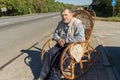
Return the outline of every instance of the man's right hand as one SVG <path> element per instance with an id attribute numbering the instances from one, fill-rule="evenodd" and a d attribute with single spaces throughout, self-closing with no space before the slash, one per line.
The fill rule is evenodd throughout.
<path id="1" fill-rule="evenodd" d="M 61 38 L 59 39 L 58 40 L 58 44 L 63 47 L 64 47 L 65 41 L 65 40 Z"/>

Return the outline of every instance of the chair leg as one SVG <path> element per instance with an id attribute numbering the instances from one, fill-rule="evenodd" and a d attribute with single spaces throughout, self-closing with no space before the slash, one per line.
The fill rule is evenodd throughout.
<path id="1" fill-rule="evenodd" d="M 88 62 L 89 62 L 91 57 L 90 56 L 90 51 L 87 53 L 88 57 Z"/>
<path id="2" fill-rule="evenodd" d="M 80 64 L 80 68 L 83 69 L 83 64 L 81 59 Z"/>
<path id="3" fill-rule="evenodd" d="M 75 78 L 74 69 L 75 64 L 73 63 L 72 62 L 71 68 L 72 78 L 74 79 Z"/>

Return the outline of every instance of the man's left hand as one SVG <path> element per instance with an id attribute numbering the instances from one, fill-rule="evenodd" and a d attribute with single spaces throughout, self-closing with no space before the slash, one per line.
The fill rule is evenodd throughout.
<path id="1" fill-rule="evenodd" d="M 64 47 L 65 41 L 65 40 L 61 38 L 58 40 L 58 44 L 63 47 Z"/>

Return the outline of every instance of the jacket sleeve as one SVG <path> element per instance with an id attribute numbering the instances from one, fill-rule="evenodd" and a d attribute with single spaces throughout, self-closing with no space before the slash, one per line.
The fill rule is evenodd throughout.
<path id="1" fill-rule="evenodd" d="M 60 37 L 59 24 L 58 25 L 54 32 L 53 38 L 55 41 L 59 41 L 58 40 Z"/>

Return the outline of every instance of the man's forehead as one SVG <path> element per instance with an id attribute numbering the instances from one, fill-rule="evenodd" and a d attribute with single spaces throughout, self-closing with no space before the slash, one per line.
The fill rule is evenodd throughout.
<path id="1" fill-rule="evenodd" d="M 69 10 L 65 10 L 61 13 L 64 14 L 70 14 L 70 11 Z"/>
<path id="2" fill-rule="evenodd" d="M 71 12 L 67 9 L 66 9 L 62 12 Z"/>

